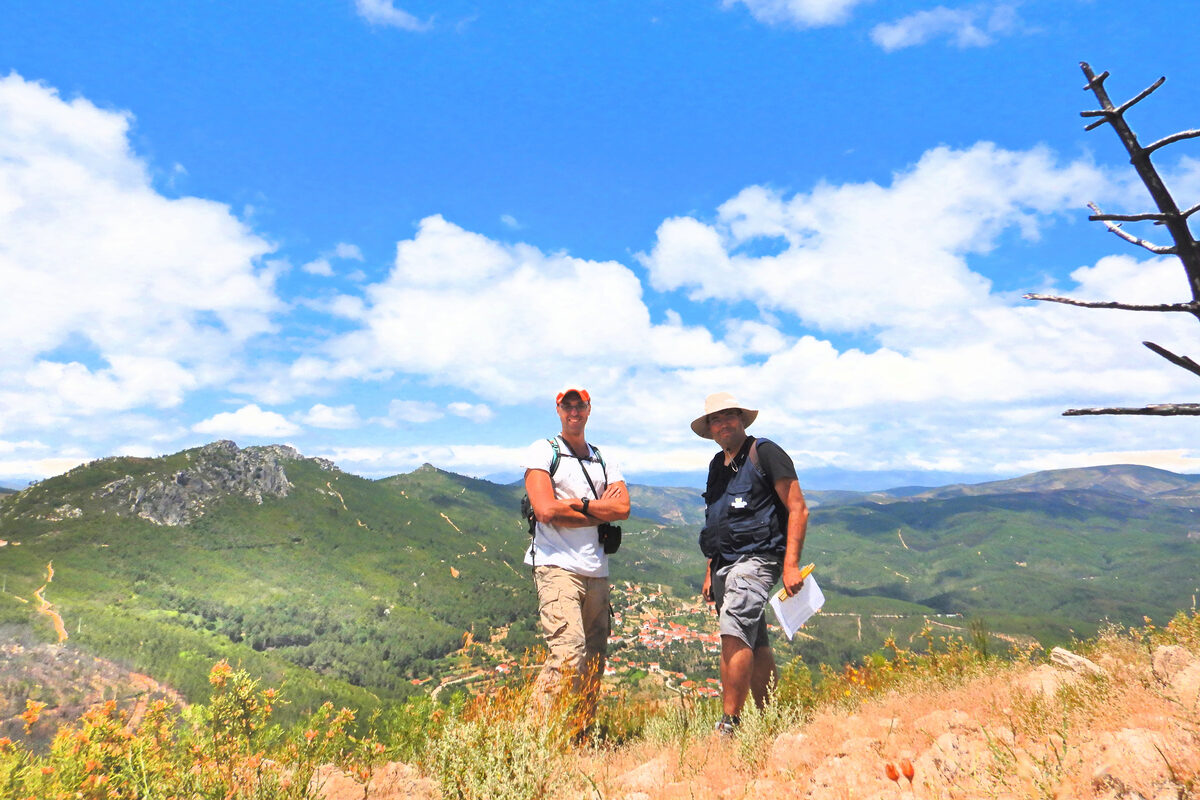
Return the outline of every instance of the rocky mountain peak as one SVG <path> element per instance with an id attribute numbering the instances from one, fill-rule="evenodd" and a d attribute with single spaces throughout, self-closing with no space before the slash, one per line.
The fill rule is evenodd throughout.
<path id="1" fill-rule="evenodd" d="M 167 474 L 153 473 L 138 478 L 128 475 L 105 484 L 92 494 L 93 499 L 105 501 L 118 513 L 134 515 L 160 525 L 185 525 L 202 515 L 209 503 L 225 496 L 243 496 L 261 504 L 264 497 L 285 497 L 293 487 L 285 472 L 285 465 L 304 458 L 295 448 L 283 444 L 240 448 L 232 441 L 220 440 L 185 453 L 190 466 Z M 323 469 L 336 469 L 332 463 L 322 459 L 314 459 Z"/>

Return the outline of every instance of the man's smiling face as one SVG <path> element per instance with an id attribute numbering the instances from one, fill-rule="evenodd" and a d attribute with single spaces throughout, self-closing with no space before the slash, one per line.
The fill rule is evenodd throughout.
<path id="1" fill-rule="evenodd" d="M 563 426 L 563 430 L 568 433 L 582 431 L 590 414 L 590 403 L 583 401 L 579 394 L 574 391 L 565 395 L 557 405 L 557 411 Z"/>
<path id="2" fill-rule="evenodd" d="M 726 409 L 708 415 L 707 419 L 710 435 L 724 450 L 732 446 L 739 446 L 746 436 L 742 414 L 739 409 Z"/>

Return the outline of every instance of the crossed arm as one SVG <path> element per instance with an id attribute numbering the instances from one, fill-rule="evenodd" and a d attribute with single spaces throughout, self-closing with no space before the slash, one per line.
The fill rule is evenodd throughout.
<path id="1" fill-rule="evenodd" d="M 598 499 L 589 499 L 587 515 L 583 513 L 583 500 L 579 498 L 556 499 L 549 472 L 538 469 L 528 469 L 525 474 L 525 487 L 538 522 L 559 527 L 590 527 L 602 522 L 609 522 L 628 518 L 630 511 L 630 501 L 625 481 L 610 483 Z"/>

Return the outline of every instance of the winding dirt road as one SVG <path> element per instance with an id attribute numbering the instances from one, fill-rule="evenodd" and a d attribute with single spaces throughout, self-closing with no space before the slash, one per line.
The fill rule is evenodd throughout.
<path id="1" fill-rule="evenodd" d="M 46 583 L 34 592 L 34 597 L 38 602 L 38 612 L 50 617 L 60 644 L 68 639 L 68 634 L 61 616 L 54 608 L 52 604 L 44 598 L 44 593 L 48 585 L 53 580 L 54 572 L 51 561 L 47 565 L 47 572 Z"/>

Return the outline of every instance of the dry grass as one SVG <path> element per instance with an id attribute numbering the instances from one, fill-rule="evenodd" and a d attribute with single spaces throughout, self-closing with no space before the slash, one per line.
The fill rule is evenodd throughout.
<path id="1" fill-rule="evenodd" d="M 564 785 L 556 798 L 588 797 L 633 800 L 721 800 L 784 795 L 795 798 L 890 800 L 897 798 L 1002 798 L 1155 799 L 1200 797 L 1200 710 L 1185 683 L 1168 681 L 1152 667 L 1154 650 L 1165 643 L 1181 645 L 1200 677 L 1200 624 L 1193 615 L 1171 631 L 1111 632 L 1080 650 L 1103 670 L 1100 675 L 1082 674 L 1044 663 L 988 661 L 972 672 L 912 673 L 885 690 L 860 693 L 847 701 L 843 692 L 831 691 L 807 720 L 797 718 L 763 744 L 759 758 L 748 758 L 742 743 L 705 734 L 665 745 L 647 742 L 612 750 L 579 753 L 573 768 L 588 777 L 589 793 Z M 903 757 L 912 760 L 914 782 L 888 780 L 886 764 L 898 765 Z"/>

